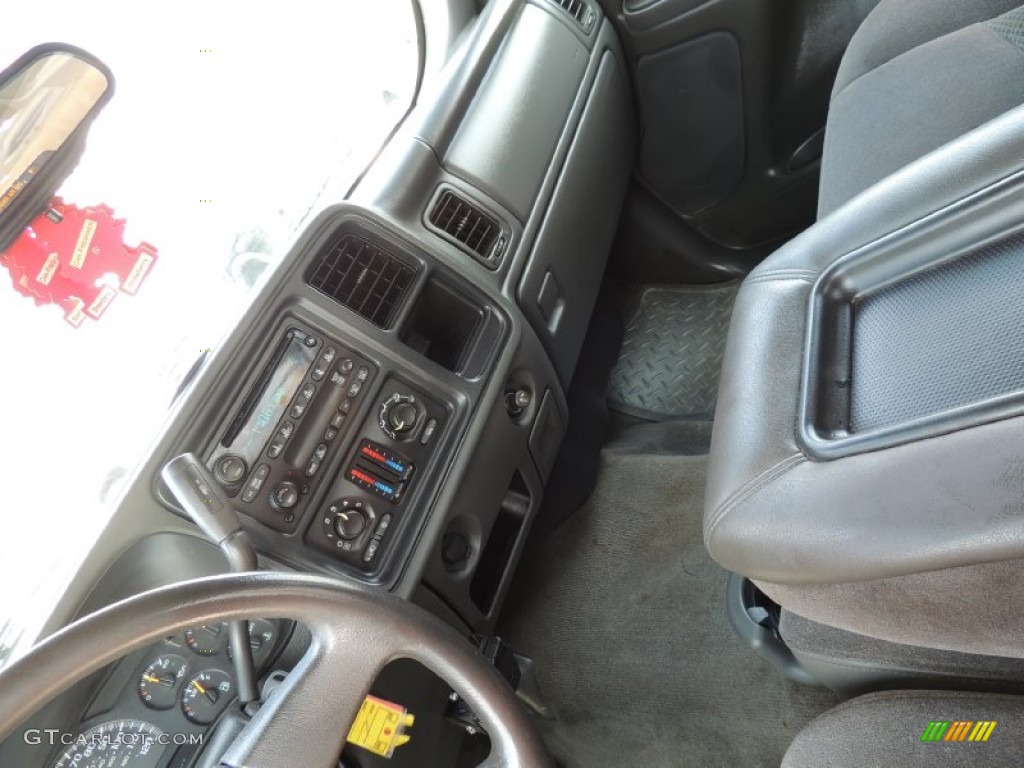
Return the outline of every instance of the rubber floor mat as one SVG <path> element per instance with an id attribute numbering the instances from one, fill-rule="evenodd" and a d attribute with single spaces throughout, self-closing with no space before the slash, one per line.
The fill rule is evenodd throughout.
<path id="1" fill-rule="evenodd" d="M 710 419 L 713 415 L 717 396 L 718 382 L 730 318 L 739 282 L 711 286 L 650 286 L 640 290 L 627 317 L 625 335 L 619 359 L 610 377 L 608 393 L 609 404 L 616 410 L 654 420 L 664 420 L 685 418 Z"/>

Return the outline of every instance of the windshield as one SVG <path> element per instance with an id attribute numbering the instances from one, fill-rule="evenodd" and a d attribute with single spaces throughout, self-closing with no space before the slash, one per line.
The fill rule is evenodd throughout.
<path id="1" fill-rule="evenodd" d="M 159 258 L 136 296 L 118 295 L 101 318 L 73 328 L 56 306 L 39 306 L 15 291 L 5 269 L 0 268 L 0 316 L 5 354 L 0 394 L 6 404 L 3 470 L 5 533 L 0 546 L 0 665 L 29 641 L 108 520 L 121 487 L 159 433 L 178 384 L 203 350 L 214 347 L 246 304 L 261 274 L 280 262 L 304 225 L 324 207 L 341 200 L 410 106 L 417 79 L 418 54 L 412 0 L 291 0 L 285 3 L 185 0 L 165 6 L 55 0 L 43 6 L 20 2 L 4 9 L 4 32 L 0 39 L 0 69 L 40 42 L 62 41 L 85 49 L 109 65 L 116 79 L 115 95 L 90 130 L 86 154 L 58 194 L 78 207 L 109 205 L 124 220 L 127 245 L 152 244 Z"/>

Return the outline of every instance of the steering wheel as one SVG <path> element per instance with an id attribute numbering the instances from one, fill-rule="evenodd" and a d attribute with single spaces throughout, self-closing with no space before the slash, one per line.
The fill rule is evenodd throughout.
<path id="1" fill-rule="evenodd" d="M 417 661 L 446 681 L 469 705 L 491 738 L 491 752 L 480 768 L 550 768 L 553 764 L 534 726 L 509 685 L 463 637 L 424 610 L 391 595 L 361 591 L 330 578 L 263 572 L 203 578 L 156 589 L 123 601 L 85 617 L 58 631 L 0 673 L 0 740 L 73 683 L 130 652 L 188 627 L 222 621 L 238 621 L 270 616 L 293 619 L 307 626 L 313 637 L 310 649 L 277 691 L 265 703 L 223 757 L 222 765 L 234 768 L 335 768 L 352 721 L 379 672 L 391 661 L 404 658 Z"/>

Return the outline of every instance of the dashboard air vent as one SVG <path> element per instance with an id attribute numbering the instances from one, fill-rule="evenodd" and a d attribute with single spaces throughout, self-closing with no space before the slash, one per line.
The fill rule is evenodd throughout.
<path id="1" fill-rule="evenodd" d="M 593 25 L 595 17 L 594 11 L 582 0 L 552 0 L 558 5 L 567 13 L 582 27 L 589 32 Z"/>
<path id="2" fill-rule="evenodd" d="M 501 238 L 502 229 L 496 221 L 474 205 L 450 190 L 445 190 L 438 197 L 429 214 L 429 223 L 439 230 L 467 248 L 476 256 L 487 263 L 495 259 L 495 246 Z"/>
<path id="3" fill-rule="evenodd" d="M 392 254 L 356 235 L 348 234 L 321 254 L 307 277 L 308 284 L 381 328 L 388 328 L 416 273 L 415 269 Z"/>

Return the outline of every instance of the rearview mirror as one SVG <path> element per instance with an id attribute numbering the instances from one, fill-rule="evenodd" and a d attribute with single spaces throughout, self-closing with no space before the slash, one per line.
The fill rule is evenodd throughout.
<path id="1" fill-rule="evenodd" d="M 88 127 L 112 95 L 114 83 L 110 70 L 96 58 L 82 50 L 64 44 L 50 44 L 33 48 L 0 74 L 0 254 L 14 242 L 33 218 L 45 210 L 47 204 L 76 164 L 83 150 Z"/>

